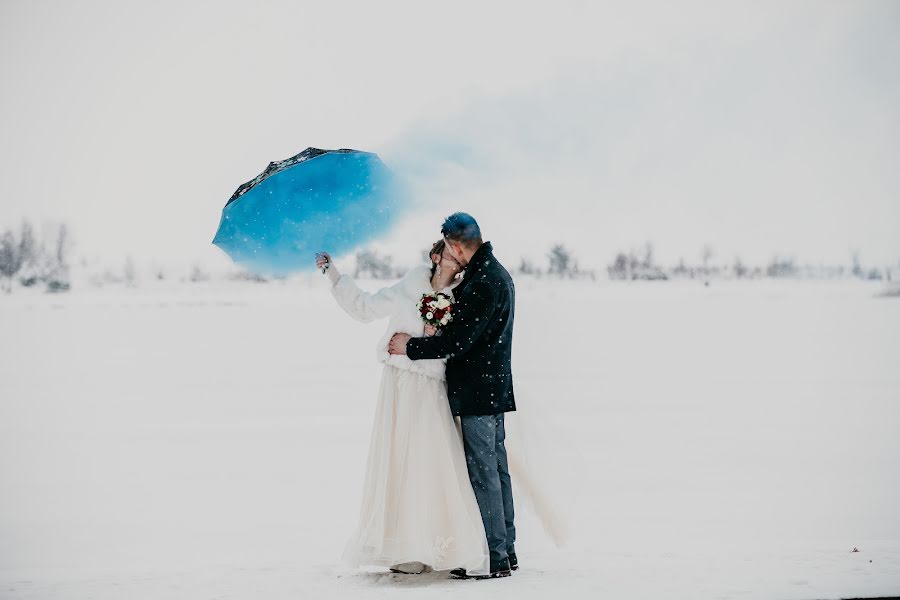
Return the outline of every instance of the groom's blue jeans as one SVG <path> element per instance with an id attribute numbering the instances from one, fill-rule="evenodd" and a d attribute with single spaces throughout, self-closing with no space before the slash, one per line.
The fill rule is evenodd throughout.
<path id="1" fill-rule="evenodd" d="M 504 414 L 495 415 L 471 416 L 460 416 L 461 426 L 469 476 L 483 520 L 490 556 L 491 566 L 495 566 L 508 557 L 508 552 L 514 552 L 515 534 L 513 498 L 506 451 L 504 442 L 505 438 Z"/>

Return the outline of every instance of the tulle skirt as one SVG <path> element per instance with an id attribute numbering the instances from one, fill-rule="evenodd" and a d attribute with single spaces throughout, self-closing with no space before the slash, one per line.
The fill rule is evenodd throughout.
<path id="1" fill-rule="evenodd" d="M 355 532 L 345 547 L 343 560 L 351 566 L 390 566 L 406 562 L 419 561 L 439 571 L 461 567 L 474 574 L 489 573 L 489 554 L 482 520 L 468 476 L 459 423 L 451 414 L 444 381 L 386 365 L 383 371 L 370 443 L 359 521 Z"/>

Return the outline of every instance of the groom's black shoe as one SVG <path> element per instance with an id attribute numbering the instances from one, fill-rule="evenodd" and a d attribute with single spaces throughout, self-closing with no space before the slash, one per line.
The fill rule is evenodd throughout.
<path id="1" fill-rule="evenodd" d="M 516 553 L 512 552 L 508 554 L 508 559 L 511 571 L 515 571 L 519 569 Z"/>
<path id="2" fill-rule="evenodd" d="M 484 575 L 469 575 L 464 568 L 455 569 L 450 572 L 450 578 L 457 579 L 471 579 L 480 580 L 504 577 L 507 577 L 511 575 L 510 563 L 508 559 L 504 559 L 498 563 L 491 563 L 490 574 Z"/>

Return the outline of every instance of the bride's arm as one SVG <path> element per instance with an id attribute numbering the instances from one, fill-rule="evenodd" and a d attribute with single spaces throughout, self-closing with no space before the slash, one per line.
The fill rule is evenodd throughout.
<path id="1" fill-rule="evenodd" d="M 340 273 L 334 263 L 329 260 L 330 265 L 325 272 L 332 284 L 331 293 L 341 308 L 352 317 L 362 322 L 368 322 L 389 316 L 395 311 L 398 298 L 398 288 L 402 283 L 402 281 L 392 286 L 383 288 L 374 293 L 370 293 L 360 289 L 351 276 Z"/>

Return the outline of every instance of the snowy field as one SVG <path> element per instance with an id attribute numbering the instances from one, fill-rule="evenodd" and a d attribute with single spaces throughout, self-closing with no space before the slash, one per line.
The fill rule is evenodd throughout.
<path id="1" fill-rule="evenodd" d="M 356 519 L 379 370 L 372 349 L 385 323 L 360 325 L 338 310 L 321 279 L 281 284 L 188 284 L 50 295 L 33 293 L 0 294 L 0 599 L 247 599 L 413 597 L 802 599 L 900 595 L 900 298 L 875 298 L 878 287 L 858 282 L 775 282 L 596 284 L 518 280 L 514 375 L 523 411 L 530 403 L 570 460 L 560 462 L 574 535 L 563 549 L 554 548 L 524 506 L 518 516 L 521 570 L 508 579 L 483 582 L 451 582 L 443 572 L 414 577 L 347 570 L 338 559 Z"/>

